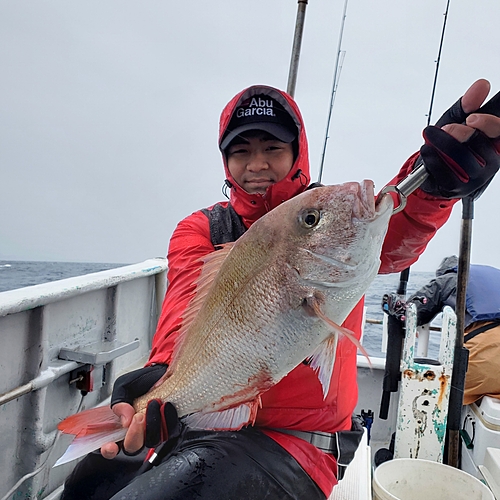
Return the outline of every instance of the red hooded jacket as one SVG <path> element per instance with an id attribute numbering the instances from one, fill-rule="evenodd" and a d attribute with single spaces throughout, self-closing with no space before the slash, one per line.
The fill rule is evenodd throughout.
<path id="1" fill-rule="evenodd" d="M 301 364 L 262 396 L 262 407 L 257 414 L 256 425 L 288 451 L 299 463 L 328 497 L 336 483 L 337 465 L 333 456 L 296 437 L 267 429 L 277 428 L 313 431 L 333 432 L 351 429 L 351 417 L 357 402 L 356 348 L 350 341 L 340 341 L 337 352 L 335 366 L 327 398 L 323 399 L 322 388 L 316 375 L 308 365 Z M 179 223 L 171 238 L 168 255 L 168 287 L 148 363 L 170 363 L 175 339 L 182 322 L 182 316 L 195 291 L 194 282 L 200 271 L 200 257 L 215 251 L 211 239 L 210 224 L 205 211 L 200 210 L 190 215 Z M 238 186 L 229 172 L 224 154 L 223 158 L 226 178 L 230 185 L 230 201 L 217 204 L 224 209 L 231 205 L 247 228 L 260 217 L 284 201 L 305 190 L 310 182 L 307 139 L 301 114 L 294 100 L 286 93 L 270 87 L 258 85 L 248 88 L 234 97 L 223 110 L 220 121 L 219 142 L 223 137 L 233 112 L 239 104 L 250 96 L 263 93 L 272 97 L 282 104 L 294 119 L 299 131 L 298 144 L 298 155 L 290 172 L 283 180 L 269 187 L 265 195 L 248 193 Z M 454 201 L 437 199 L 418 190 L 409 196 L 406 209 L 392 217 L 382 250 L 380 273 L 400 272 L 415 262 L 437 230 L 449 217 Z M 363 298 L 347 318 L 343 325 L 360 337 L 364 302 Z M 407 161 L 391 184 L 396 183 L 410 172 L 417 155 Z M 214 210 L 215 205 L 206 210 Z"/>

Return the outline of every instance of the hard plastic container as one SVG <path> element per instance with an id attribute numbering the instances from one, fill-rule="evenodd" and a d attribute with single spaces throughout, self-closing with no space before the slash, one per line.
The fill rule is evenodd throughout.
<path id="1" fill-rule="evenodd" d="M 489 488 L 476 478 L 456 468 L 436 462 L 426 460 L 401 458 L 388 461 L 380 465 L 375 471 L 373 477 L 373 500 L 442 500 L 446 499 L 461 500 L 495 500 L 493 495 Z"/>
<path id="2" fill-rule="evenodd" d="M 465 407 L 462 416 L 462 459 L 461 468 L 465 471 L 479 478 L 483 478 L 478 466 L 484 465 L 486 450 L 488 447 L 500 449 L 500 400 L 485 396 L 479 404 L 474 403 Z"/>
<path id="3" fill-rule="evenodd" d="M 488 447 L 486 450 L 484 465 L 480 465 L 479 468 L 487 484 L 492 491 L 496 499 L 500 499 L 500 449 Z"/>

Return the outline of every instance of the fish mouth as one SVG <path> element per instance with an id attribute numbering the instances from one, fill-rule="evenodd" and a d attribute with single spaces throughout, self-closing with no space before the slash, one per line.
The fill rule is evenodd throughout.
<path id="1" fill-rule="evenodd" d="M 387 193 L 381 196 L 375 197 L 374 186 L 373 181 L 364 179 L 359 185 L 359 196 L 358 203 L 354 205 L 353 214 L 356 219 L 367 221 L 377 219 L 393 209 L 393 200 L 389 193 Z"/>
<path id="2" fill-rule="evenodd" d="M 394 204 L 392 197 L 389 193 L 386 193 L 381 196 L 378 196 L 375 202 L 375 212 L 377 217 L 384 215 L 388 211 L 392 211 Z"/>

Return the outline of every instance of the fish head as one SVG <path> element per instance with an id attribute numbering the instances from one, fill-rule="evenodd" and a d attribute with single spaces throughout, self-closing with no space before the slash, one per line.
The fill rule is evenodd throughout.
<path id="1" fill-rule="evenodd" d="M 282 217 L 281 234 L 286 234 L 286 242 L 284 246 L 283 261 L 295 271 L 300 285 L 320 297 L 324 298 L 322 309 L 326 315 L 339 324 L 343 321 L 365 292 L 376 275 L 380 266 L 380 253 L 393 207 L 392 197 L 387 194 L 375 200 L 373 181 L 365 180 L 360 183 L 356 182 L 320 187 L 307 191 L 282 205 L 289 216 Z"/>

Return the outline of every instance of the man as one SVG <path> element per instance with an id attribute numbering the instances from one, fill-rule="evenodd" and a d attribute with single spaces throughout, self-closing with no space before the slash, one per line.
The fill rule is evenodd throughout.
<path id="1" fill-rule="evenodd" d="M 469 359 L 465 382 L 463 404 L 471 404 L 486 395 L 500 399 L 500 379 L 498 375 L 500 364 L 500 270 L 489 266 L 471 265 L 466 295 L 466 305 L 464 345 L 469 351 Z M 456 255 L 444 258 L 436 271 L 436 277 L 410 297 L 408 301 L 414 301 L 417 308 L 417 322 L 419 326 L 430 322 L 447 305 L 455 310 L 457 291 L 457 273 L 458 259 Z M 424 297 L 426 301 L 417 300 L 416 297 Z"/>
<path id="2" fill-rule="evenodd" d="M 195 291 L 195 281 L 200 272 L 200 258 L 214 251 L 219 244 L 236 240 L 261 216 L 309 187 L 310 177 L 306 134 L 299 109 L 291 96 L 275 88 L 259 85 L 243 90 L 228 103 L 221 115 L 219 143 L 223 159 L 229 200 L 195 212 L 179 223 L 171 238 L 168 255 L 168 288 L 147 367 L 122 377 L 116 382 L 112 399 L 113 409 L 128 430 L 123 446 L 124 452 L 130 454 L 163 441 L 156 449 L 161 456 L 148 471 L 140 473 L 126 488 L 125 465 L 129 463 L 115 442 L 101 447 L 102 456 L 114 460 L 109 463 L 94 453 L 80 464 L 66 485 L 67 499 L 77 490 L 82 498 L 109 498 L 111 492 L 119 491 L 115 498 L 176 499 L 204 498 L 230 499 L 294 498 L 323 499 L 328 497 L 337 481 L 339 451 L 332 446 L 352 427 L 351 416 L 357 401 L 356 368 L 356 349 L 348 342 L 339 346 L 329 392 L 324 400 L 317 376 L 309 366 L 302 364 L 262 396 L 262 407 L 258 412 L 255 425 L 237 432 L 193 431 L 179 426 L 172 405 L 150 404 L 146 415 L 135 414 L 131 404 L 134 398 L 145 393 L 162 375 L 171 361 L 175 340 L 182 323 L 182 316 Z M 392 217 L 382 251 L 380 273 L 398 272 L 415 262 L 437 230 L 446 222 L 457 199 L 484 187 L 498 170 L 499 160 L 492 138 L 500 137 L 500 117 L 480 114 L 473 125 L 464 124 L 465 119 L 472 122 L 476 115 L 468 115 L 479 108 L 489 92 L 489 82 L 480 79 L 440 120 L 439 126 L 426 129 L 430 134 L 421 150 L 430 174 L 426 184 L 409 196 L 405 210 Z M 362 299 L 343 324 L 359 338 L 361 330 L 363 303 Z M 392 183 L 396 183 L 410 173 L 418 157 L 418 152 L 408 160 Z M 330 443 L 326 446 L 315 437 L 318 431 Z M 96 469 L 109 470 L 95 482 Z M 476 151 L 474 155 L 464 154 L 463 149 Z"/>

